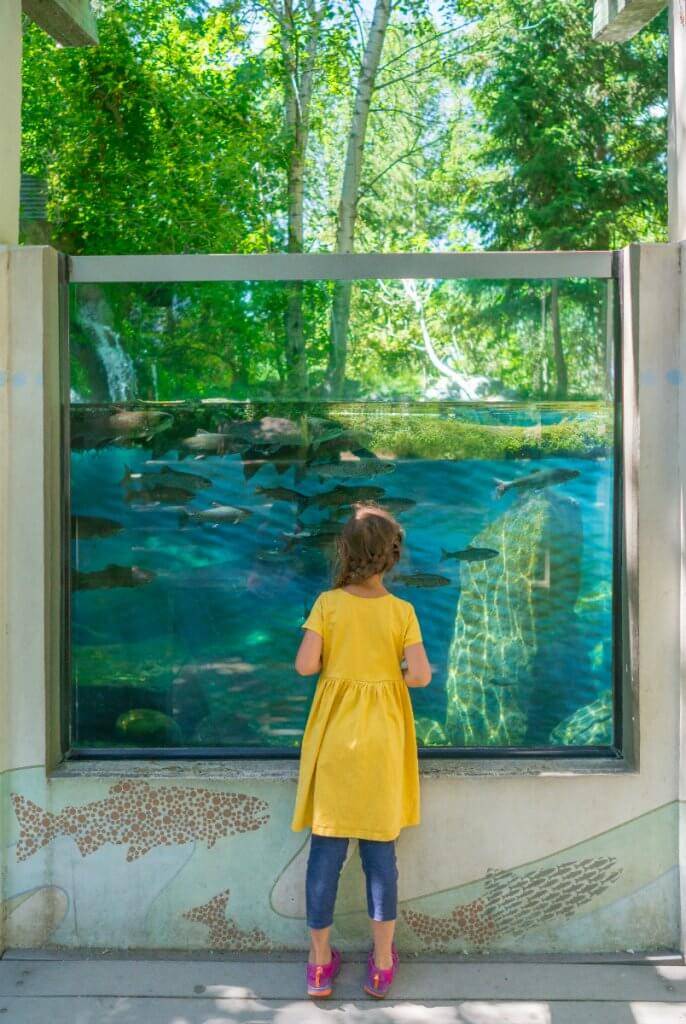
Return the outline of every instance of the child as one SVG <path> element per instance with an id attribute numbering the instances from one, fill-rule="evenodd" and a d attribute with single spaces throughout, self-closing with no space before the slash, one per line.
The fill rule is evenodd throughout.
<path id="1" fill-rule="evenodd" d="M 432 675 L 413 606 L 387 592 L 382 578 L 399 560 L 403 536 L 401 528 L 388 512 L 374 505 L 356 505 L 338 540 L 338 568 L 334 589 L 319 595 L 303 627 L 305 633 L 294 664 L 300 675 L 320 674 L 302 742 L 299 779 L 292 828 L 296 831 L 312 826 L 306 881 L 307 922 L 312 934 L 307 974 L 308 996 L 329 997 L 341 960 L 339 951 L 328 942 L 339 877 L 350 837 L 358 837 L 374 944 L 369 956 L 365 992 L 381 999 L 387 994 L 397 969 L 398 957 L 393 940 L 397 899 L 397 872 L 394 842 L 401 828 L 419 823 L 419 774 L 413 714 L 407 686 L 427 686 Z"/>

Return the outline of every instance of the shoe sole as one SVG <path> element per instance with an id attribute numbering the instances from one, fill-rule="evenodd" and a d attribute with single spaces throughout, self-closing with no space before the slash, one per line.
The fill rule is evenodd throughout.
<path id="1" fill-rule="evenodd" d="M 322 999 L 329 998 L 332 994 L 333 990 L 334 989 L 330 988 L 325 990 L 313 992 L 308 990 L 308 997 L 315 999 Z"/>
<path id="2" fill-rule="evenodd" d="M 372 997 L 376 999 L 384 999 L 388 993 L 388 989 L 386 993 L 379 993 L 372 990 L 365 985 L 363 987 L 365 992 Z"/>

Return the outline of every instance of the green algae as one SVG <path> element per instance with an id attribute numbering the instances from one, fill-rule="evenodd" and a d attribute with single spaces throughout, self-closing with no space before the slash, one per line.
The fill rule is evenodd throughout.
<path id="1" fill-rule="evenodd" d="M 158 710 L 147 708 L 132 708 L 118 717 L 115 724 L 115 731 L 119 738 L 125 742 L 143 745 L 179 745 L 182 741 L 182 734 L 180 728 L 169 716 Z"/>
<path id="2" fill-rule="evenodd" d="M 418 410 L 416 406 L 395 412 L 384 409 L 381 413 L 372 414 L 362 409 L 338 410 L 336 415 L 350 429 L 368 432 L 371 439 L 369 448 L 404 458 L 507 460 L 527 458 L 569 457 L 584 458 L 608 456 L 612 446 L 612 407 L 599 405 L 594 411 L 568 418 L 554 424 L 527 427 L 512 425 L 491 425 L 444 417 L 430 411 Z"/>

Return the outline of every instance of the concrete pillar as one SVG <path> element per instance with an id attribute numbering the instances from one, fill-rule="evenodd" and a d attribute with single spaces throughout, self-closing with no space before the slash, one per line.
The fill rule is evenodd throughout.
<path id="1" fill-rule="evenodd" d="M 52 766 L 58 758 L 60 598 L 60 436 L 58 254 L 48 247 L 0 247 L 0 796 L 2 800 L 0 812 L 0 902 L 4 896 L 4 848 L 8 810 L 5 790 L 10 771 L 17 768 L 41 765 Z M 0 912 L 0 952 L 4 945 Z"/>
<path id="2" fill-rule="evenodd" d="M 0 244 L 16 244 L 18 239 L 19 213 L 21 118 L 21 61 L 22 43 L 21 20 L 21 0 L 3 0 L 0 4 L 0 94 L 2 109 L 2 121 L 0 133 Z"/>
<path id="3" fill-rule="evenodd" d="M 680 496 L 679 506 L 680 522 L 680 546 L 673 556 L 679 559 L 681 578 L 680 609 L 680 715 L 679 738 L 679 845 L 681 952 L 686 954 L 686 562 L 685 558 L 686 546 L 686 311 L 686 271 L 684 265 L 686 258 L 686 241 L 679 245 L 680 250 L 678 287 L 679 291 L 680 331 L 678 375 L 680 384 L 678 425 Z"/>
<path id="4" fill-rule="evenodd" d="M 670 0 L 669 21 L 670 28 L 669 81 L 668 194 L 669 202 L 669 241 L 679 242 L 686 239 L 686 0 Z"/>

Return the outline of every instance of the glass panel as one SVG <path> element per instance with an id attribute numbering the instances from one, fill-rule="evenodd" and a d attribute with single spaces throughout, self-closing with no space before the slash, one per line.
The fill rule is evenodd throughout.
<path id="1" fill-rule="evenodd" d="M 388 586 L 417 609 L 435 676 L 428 689 L 411 691 L 419 742 L 429 748 L 599 746 L 613 744 L 613 671 L 614 349 L 612 284 L 606 281 L 374 281 L 343 283 L 234 282 L 198 284 L 77 285 L 71 287 L 72 729 L 74 747 L 172 746 L 291 750 L 299 746 L 314 686 L 296 677 L 292 665 L 302 622 L 316 594 L 330 585 L 335 538 L 354 500 L 373 498 L 396 514 L 407 535 L 406 551 Z"/>

